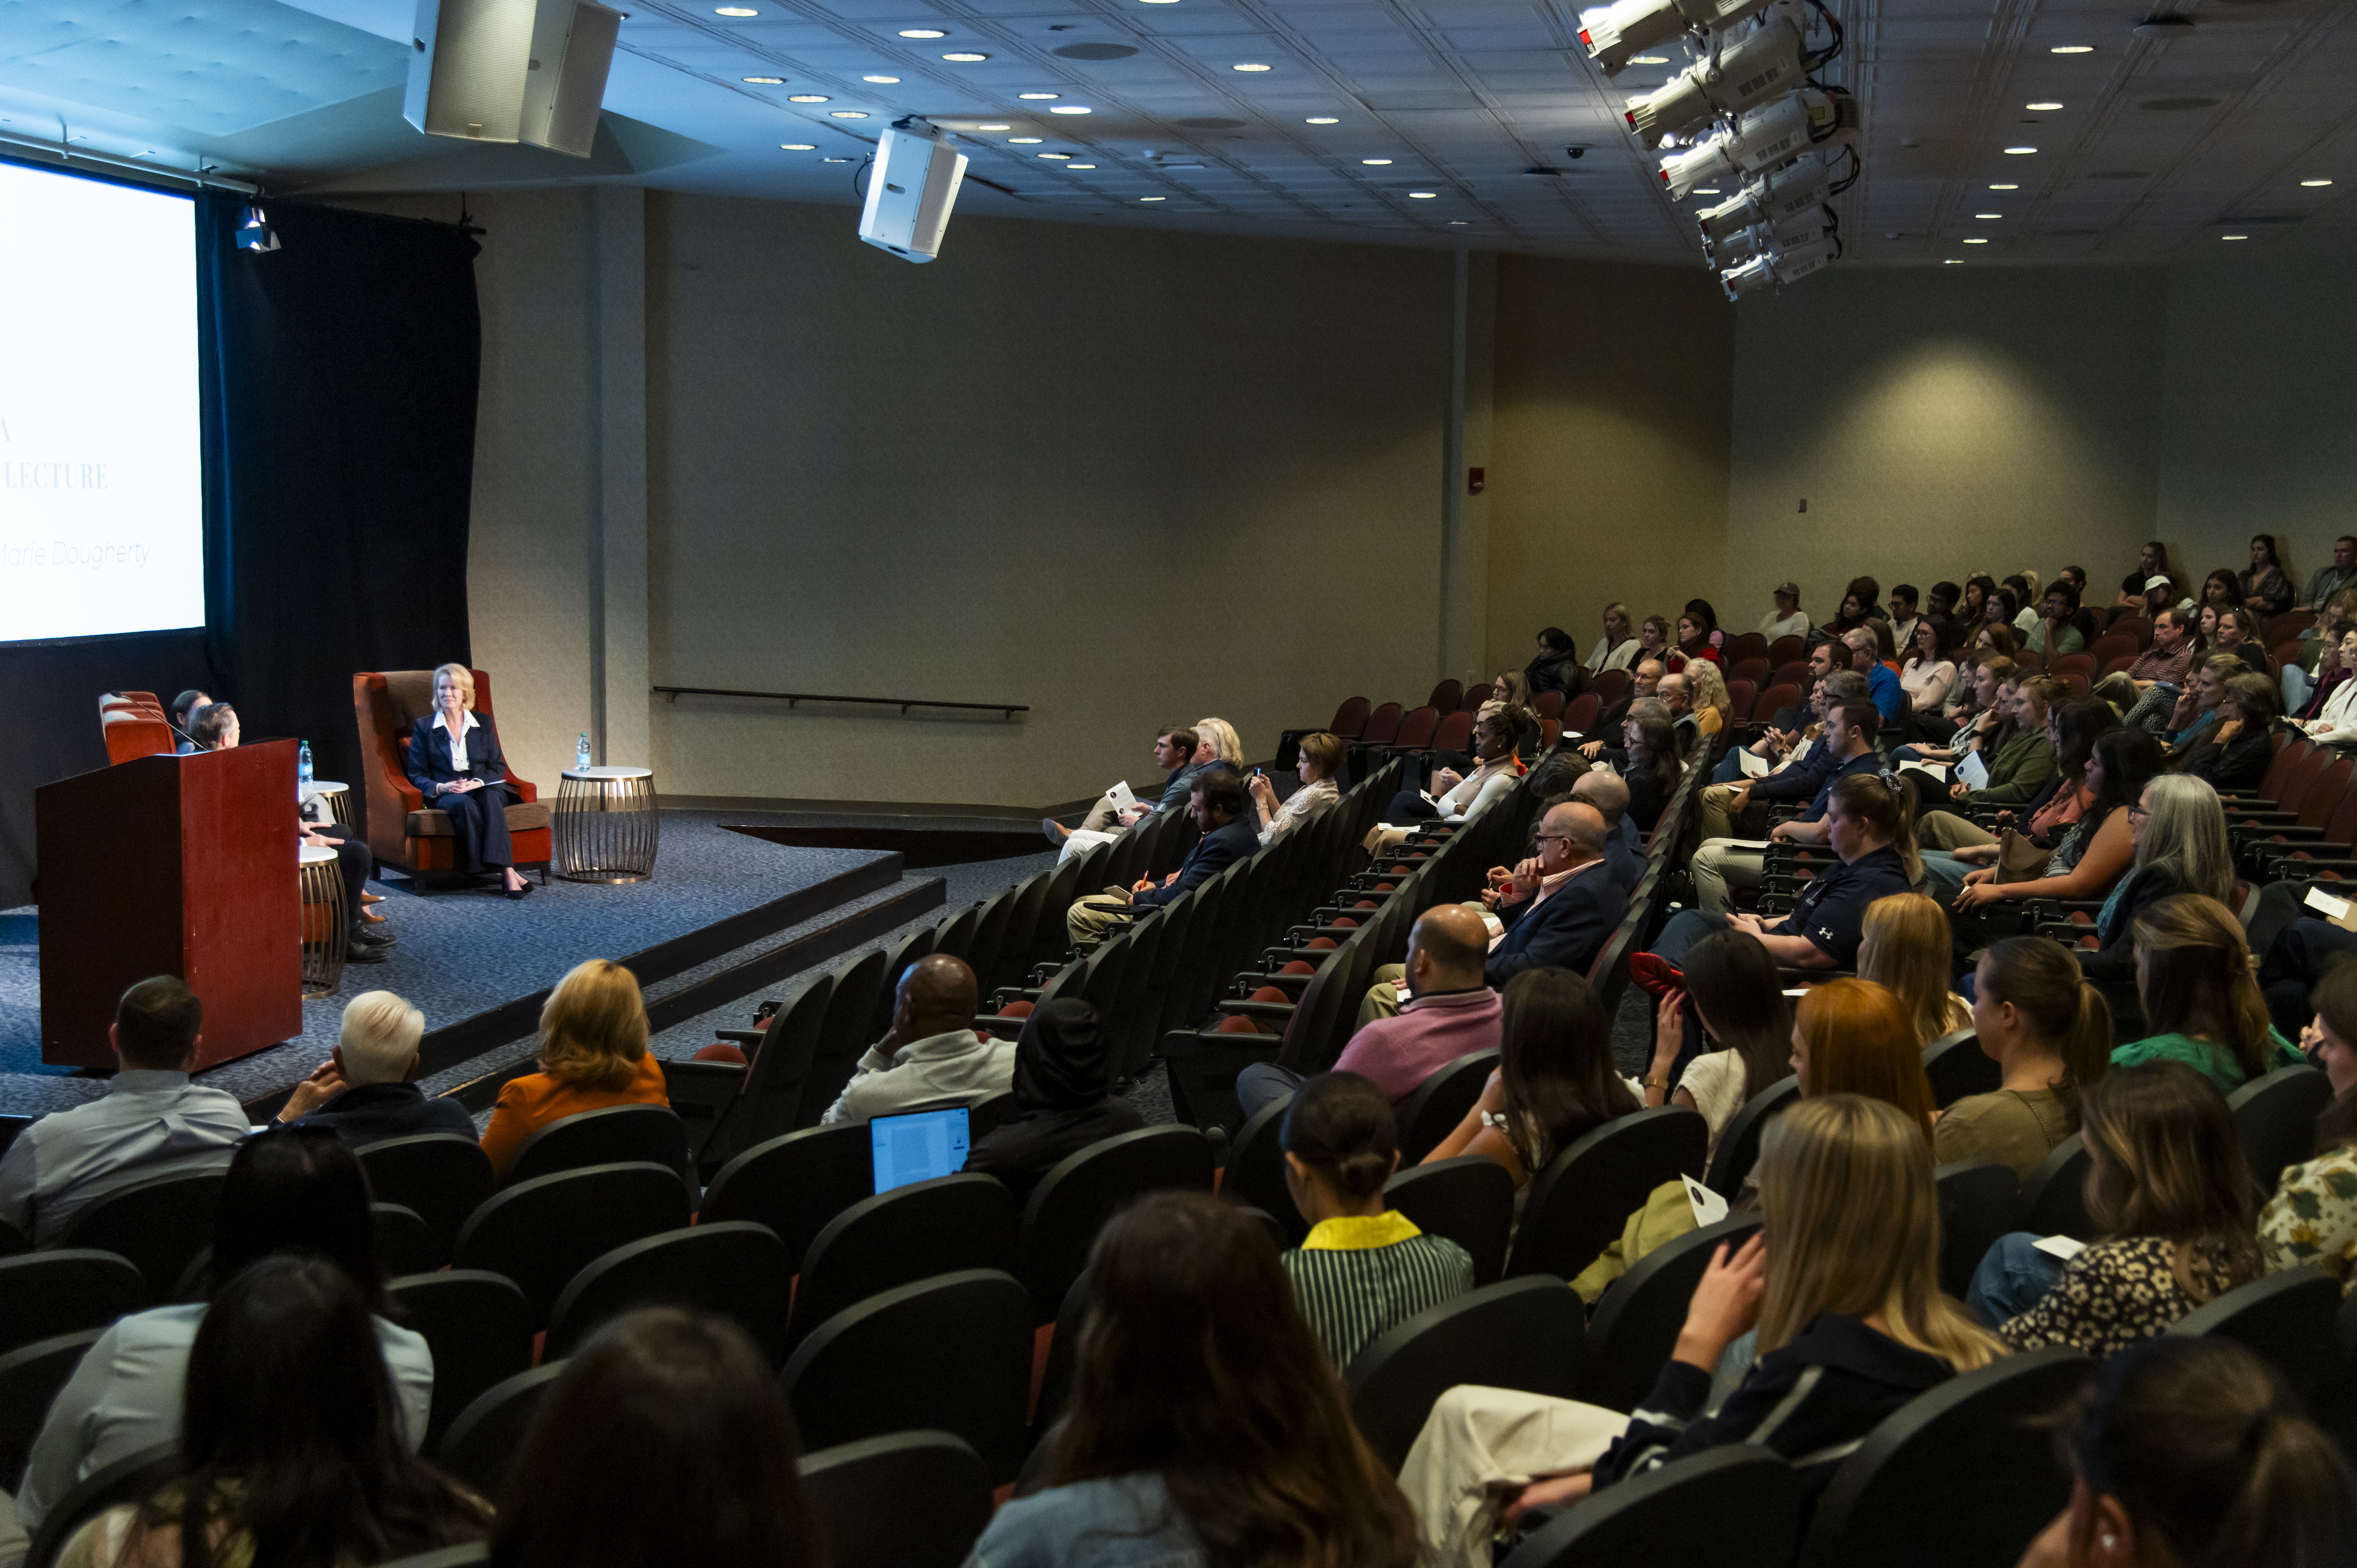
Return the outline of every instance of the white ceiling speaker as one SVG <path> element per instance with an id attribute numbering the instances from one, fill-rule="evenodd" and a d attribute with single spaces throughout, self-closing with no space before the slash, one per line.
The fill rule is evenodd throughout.
<path id="1" fill-rule="evenodd" d="M 524 143 L 586 158 L 592 151 L 603 94 L 624 13 L 589 0 L 418 0 L 404 116 L 425 134 L 497 143 Z"/>
<path id="2" fill-rule="evenodd" d="M 936 258 L 969 159 L 932 134 L 931 127 L 911 117 L 883 132 L 877 145 L 858 231 L 859 239 L 913 263 L 927 263 Z"/>

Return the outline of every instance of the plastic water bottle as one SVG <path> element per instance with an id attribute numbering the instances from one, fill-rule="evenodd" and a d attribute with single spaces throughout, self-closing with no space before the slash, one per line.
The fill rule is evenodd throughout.
<path id="1" fill-rule="evenodd" d="M 585 731 L 579 736 L 576 746 L 576 771 L 587 771 L 592 766 L 590 745 Z"/>
<path id="2" fill-rule="evenodd" d="M 314 781 L 314 768 L 311 749 L 306 740 L 299 744 L 298 756 L 298 784 L 307 788 Z"/>

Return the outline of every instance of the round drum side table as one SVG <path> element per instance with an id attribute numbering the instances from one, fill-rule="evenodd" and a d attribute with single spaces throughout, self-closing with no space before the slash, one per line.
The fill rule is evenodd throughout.
<path id="1" fill-rule="evenodd" d="M 307 786 L 298 786 L 298 794 L 306 817 L 313 821 L 330 821 L 349 827 L 351 823 L 349 786 L 344 782 L 316 779 Z M 324 818 L 312 815 L 309 809 L 315 801 L 324 802 L 326 813 Z"/>
<path id="2" fill-rule="evenodd" d="M 351 916 L 346 908 L 338 853 L 332 848 L 298 843 L 298 877 L 301 903 L 301 956 L 302 994 L 307 998 L 323 997 L 338 990 L 346 961 Z"/>
<path id="3" fill-rule="evenodd" d="M 559 877 L 578 882 L 616 884 L 650 879 L 658 850 L 659 821 L 651 768 L 630 767 L 597 767 L 564 770 L 553 812 L 555 866 Z"/>

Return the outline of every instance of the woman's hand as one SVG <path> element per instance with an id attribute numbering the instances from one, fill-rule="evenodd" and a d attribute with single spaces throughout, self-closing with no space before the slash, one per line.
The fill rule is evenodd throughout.
<path id="1" fill-rule="evenodd" d="M 1685 993 L 1683 988 L 1674 988 L 1663 995 L 1657 1005 L 1655 1044 L 1649 1077 L 1665 1078 L 1684 1050 L 1686 1024 L 1684 1009 Z"/>
<path id="2" fill-rule="evenodd" d="M 1500 1511 L 1501 1520 L 1511 1521 L 1537 1508 L 1577 1502 L 1588 1497 L 1592 1493 L 1593 1471 L 1580 1471 L 1571 1475 L 1533 1482 L 1513 1498 L 1505 1502 Z"/>
<path id="3" fill-rule="evenodd" d="M 1248 781 L 1248 789 L 1254 800 L 1265 808 L 1274 806 L 1276 800 L 1273 785 L 1263 774 L 1254 774 Z"/>
<path id="4" fill-rule="evenodd" d="M 2222 746 L 2233 740 L 2243 729 L 2243 721 L 2239 718 L 2222 720 L 2215 728 L 2214 736 L 2216 744 Z"/>
<path id="5" fill-rule="evenodd" d="M 1964 800 L 1970 792 L 1969 788 L 1963 780 L 1957 780 L 1952 783 L 1949 792 L 1949 798 L 1955 800 Z"/>
<path id="6" fill-rule="evenodd" d="M 1694 1294 L 1673 1358 L 1707 1371 L 1713 1369 L 1727 1345 L 1755 1326 L 1765 1283 L 1766 1251 L 1764 1232 L 1755 1232 L 1730 1259 L 1727 1242 L 1718 1244 Z"/>
<path id="7" fill-rule="evenodd" d="M 1455 788 L 1463 781 L 1462 776 L 1453 769 L 1444 768 L 1436 770 L 1431 779 L 1431 792 L 1437 795 L 1443 794 Z"/>
<path id="8" fill-rule="evenodd" d="M 1501 1069 L 1494 1069 L 1488 1077 L 1474 1109 L 1477 1112 L 1486 1112 L 1493 1115 L 1503 1113 L 1505 1106 L 1505 1092 L 1503 1089 Z"/>
<path id="9" fill-rule="evenodd" d="M 1985 870 L 1971 874 L 1964 887 L 1956 896 L 1953 908 L 1957 910 L 1968 912 L 2005 899 L 2007 896 L 2006 886 L 1997 884 L 1991 880 L 1995 874 L 1993 870 Z"/>

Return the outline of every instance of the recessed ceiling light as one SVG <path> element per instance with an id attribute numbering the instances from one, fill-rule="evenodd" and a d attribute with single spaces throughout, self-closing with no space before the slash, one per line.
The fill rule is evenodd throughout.
<path id="1" fill-rule="evenodd" d="M 790 95 L 790 102 L 801 103 L 821 103 L 831 101 L 827 95 L 811 94 Z"/>
<path id="2" fill-rule="evenodd" d="M 1273 68 L 1266 63 L 1255 63 L 1248 62 L 1235 64 L 1232 68 L 1235 71 L 1253 73 L 1269 72 Z"/>
<path id="3" fill-rule="evenodd" d="M 1385 166 L 1390 165 L 1394 161 L 1387 158 L 1365 158 L 1361 160 L 1363 165 L 1373 166 Z"/>
<path id="4" fill-rule="evenodd" d="M 744 83 L 760 85 L 784 85 L 784 79 L 772 76 L 750 76 L 740 79 Z"/>
<path id="5" fill-rule="evenodd" d="M 757 8 L 743 6 L 716 6 L 716 15 L 735 18 L 750 17 L 759 15 Z"/>
<path id="6" fill-rule="evenodd" d="M 1998 184 L 1992 184 L 1987 188 L 1992 190 L 2006 191 L 2019 189 L 2018 184 L 2000 183 Z"/>
<path id="7" fill-rule="evenodd" d="M 1963 240 L 1964 244 L 1985 244 L 1989 242 L 1986 239 L 1975 237 Z"/>
<path id="8" fill-rule="evenodd" d="M 1033 136 L 1017 136 L 1008 138 L 1010 145 L 1038 145 L 1043 142 L 1044 138 Z"/>
<path id="9" fill-rule="evenodd" d="M 1448 220 L 1448 226 L 1467 226 L 1469 220 Z"/>
<path id="10" fill-rule="evenodd" d="M 1057 104 L 1050 107 L 1049 113 L 1063 115 L 1082 115 L 1092 113 L 1091 107 L 1075 104 Z"/>
<path id="11" fill-rule="evenodd" d="M 2009 156 L 2022 156 L 2034 155 L 2039 150 L 2035 146 L 2024 145 L 2007 147 L 2002 150 Z"/>
<path id="12" fill-rule="evenodd" d="M 1161 196 L 1146 196 L 1137 199 L 1142 202 L 1158 202 L 1167 199 Z"/>
<path id="13" fill-rule="evenodd" d="M 870 116 L 866 112 L 851 111 L 835 111 L 830 113 L 830 117 L 847 120 L 863 120 Z"/>
<path id="14" fill-rule="evenodd" d="M 990 132 L 1005 131 L 1011 128 L 1010 124 L 978 124 L 975 128 L 980 131 Z"/>
<path id="15" fill-rule="evenodd" d="M 1074 170 L 1092 170 L 1098 167 L 1095 164 L 1073 163 L 1068 166 Z M 1153 0 L 1153 3 L 1169 3 L 1169 0 Z"/>
<path id="16" fill-rule="evenodd" d="M 2039 102 L 2026 104 L 2025 109 L 2030 112 L 2050 112 L 2062 110 L 2066 105 L 2058 102 Z"/>
<path id="17" fill-rule="evenodd" d="M 1975 219 L 1982 220 L 1997 220 L 2002 218 L 2003 214 L 1992 212 L 1988 213 L 1978 213 L 1975 214 Z"/>
<path id="18" fill-rule="evenodd" d="M 1411 199 L 1436 199 L 1437 192 L 1423 191 L 1412 191 L 1407 193 Z"/>
<path id="19" fill-rule="evenodd" d="M 866 82 L 879 84 L 897 84 L 902 80 L 897 76 L 884 75 L 865 75 L 862 80 Z"/>
<path id="20" fill-rule="evenodd" d="M 1961 258 L 1947 258 L 1943 260 L 1943 264 L 1953 265 L 1957 264 L 1963 264 Z"/>
<path id="21" fill-rule="evenodd" d="M 945 61 L 963 63 L 986 61 L 990 56 L 985 53 L 971 51 L 953 51 L 944 53 L 941 58 Z"/>
<path id="22" fill-rule="evenodd" d="M 2050 48 L 2050 53 L 2064 55 L 2074 55 L 2093 52 L 2093 46 L 2076 45 L 2072 46 L 2056 46 Z"/>
<path id="23" fill-rule="evenodd" d="M 909 38 L 926 39 L 940 38 L 947 36 L 945 30 L 930 28 L 910 28 L 899 30 L 899 36 Z"/>
<path id="24" fill-rule="evenodd" d="M 1063 153 L 1052 152 L 1043 152 L 1034 156 L 1041 158 L 1056 160 L 1069 160 L 1072 155 Z"/>
<path id="25" fill-rule="evenodd" d="M 1318 116 L 1306 118 L 1305 124 L 1322 125 L 1339 124 L 1339 118 L 1329 116 Z"/>
<path id="26" fill-rule="evenodd" d="M 1692 194 L 1700 195 L 1715 196 L 1721 193 L 1720 188 L 1696 188 Z"/>
<path id="27" fill-rule="evenodd" d="M 1631 57 L 1626 63 L 1633 65 L 1660 65 L 1671 63 L 1667 57 L 1645 55 Z"/>
<path id="28" fill-rule="evenodd" d="M 2224 234 L 2219 237 L 2223 241 L 2233 242 L 2247 240 L 2248 236 L 2244 234 Z"/>
<path id="29" fill-rule="evenodd" d="M 840 164 L 852 162 L 851 158 L 839 156 L 829 156 L 823 159 L 823 162 L 834 164 Z"/>
<path id="30" fill-rule="evenodd" d="M 1052 92 L 1022 92 L 1017 95 L 1019 99 L 1027 101 L 1044 101 L 1055 99 L 1061 95 Z"/>
<path id="31" fill-rule="evenodd" d="M 2302 188 L 2320 188 L 2331 186 L 2333 181 L 2329 178 L 2302 179 L 2299 183 Z"/>
<path id="32" fill-rule="evenodd" d="M 809 144 L 780 144 L 780 150 L 802 151 L 815 150 L 814 145 Z"/>

